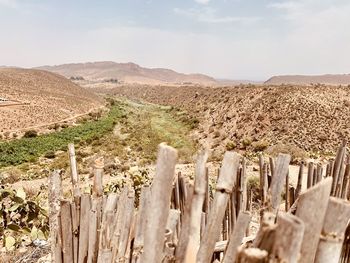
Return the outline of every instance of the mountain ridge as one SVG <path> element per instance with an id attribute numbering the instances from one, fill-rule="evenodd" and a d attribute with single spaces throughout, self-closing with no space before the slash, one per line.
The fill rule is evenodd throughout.
<path id="1" fill-rule="evenodd" d="M 209 85 L 218 83 L 215 79 L 206 75 L 197 73 L 191 74 L 180 73 L 171 69 L 163 68 L 147 68 L 131 62 L 123 63 L 119 63 L 111 61 L 97 61 L 99 62 L 71 63 L 51 66 L 45 65 L 47 66 L 36 67 L 36 69 L 46 70 L 52 72 L 62 75 L 68 78 L 78 76 L 88 80 L 95 80 L 116 79 L 119 81 L 127 83 L 156 84 L 177 84 L 188 83 Z"/>
<path id="2" fill-rule="evenodd" d="M 281 75 L 273 76 L 263 83 L 266 84 L 272 84 L 276 85 L 285 84 L 302 84 L 306 85 L 315 84 L 320 83 L 318 84 L 335 85 L 349 85 L 350 83 L 350 74 L 324 74 L 320 75 Z"/>

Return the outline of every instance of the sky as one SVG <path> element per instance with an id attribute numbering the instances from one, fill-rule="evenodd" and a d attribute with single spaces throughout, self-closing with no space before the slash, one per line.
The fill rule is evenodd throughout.
<path id="1" fill-rule="evenodd" d="M 95 61 L 133 62 L 146 67 L 163 67 L 186 73 L 203 73 L 217 78 L 234 79 L 265 80 L 274 75 L 289 74 L 343 74 L 350 73 L 350 0 L 191 0 L 29 0 L 0 0 L 0 65 L 26 67 Z"/>

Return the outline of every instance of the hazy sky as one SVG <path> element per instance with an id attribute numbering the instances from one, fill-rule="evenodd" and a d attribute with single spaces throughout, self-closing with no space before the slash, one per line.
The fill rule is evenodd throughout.
<path id="1" fill-rule="evenodd" d="M 22 66 L 27 67 L 76 62 L 99 61 L 134 62 L 147 67 L 167 67 L 185 73 L 199 72 L 222 78 L 262 80 L 276 74 L 303 74 L 350 73 L 350 0 L 297 0 L 293 1 L 271 0 L 126 0 L 0 0 L 0 65 Z"/>

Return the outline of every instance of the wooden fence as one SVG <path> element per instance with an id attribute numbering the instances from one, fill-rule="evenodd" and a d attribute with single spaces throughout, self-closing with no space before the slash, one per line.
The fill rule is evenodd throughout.
<path id="1" fill-rule="evenodd" d="M 349 191 L 350 164 L 347 156 L 345 144 L 341 145 L 335 159 L 329 163 L 324 172 L 319 164 L 308 163 L 307 191 L 302 191 L 302 181 L 304 165 L 300 166 L 297 187 L 289 187 L 289 172 L 290 155 L 280 154 L 275 160 L 270 158 L 266 163 L 262 155 L 259 159 L 260 171 L 260 227 L 256 234 L 249 233 L 249 226 L 252 216 L 252 192 L 247 190 L 246 160 L 233 152 L 225 152 L 213 194 L 209 188 L 209 180 L 206 166 L 207 154 L 201 151 L 197 157 L 194 184 L 180 174 L 175 175 L 175 167 L 177 156 L 176 150 L 168 146 L 160 144 L 155 175 L 151 186 L 142 187 L 141 194 L 136 203 L 134 190 L 126 186 L 119 195 L 112 193 L 103 195 L 103 165 L 96 163 L 94 173 L 94 181 L 91 194 L 81 193 L 73 144 L 69 146 L 73 199 L 69 200 L 62 199 L 61 179 L 59 171 L 52 172 L 49 179 L 50 222 L 52 253 L 53 262 L 134 262 L 154 263 L 161 262 L 196 262 L 200 263 L 219 262 L 350 262 L 350 227 L 346 230 L 350 216 Z M 282 199 L 281 194 L 285 189 L 285 206 L 281 208 Z"/>

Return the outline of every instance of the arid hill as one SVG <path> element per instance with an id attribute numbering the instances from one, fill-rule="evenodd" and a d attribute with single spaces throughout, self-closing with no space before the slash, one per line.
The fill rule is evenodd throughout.
<path id="1" fill-rule="evenodd" d="M 59 121 L 85 113 L 92 109 L 103 105 L 103 100 L 95 94 L 82 88 L 63 77 L 56 74 L 39 70 L 2 68 L 0 72 L 0 133 L 8 131 L 17 130 Z"/>
<path id="2" fill-rule="evenodd" d="M 350 91 L 347 87 L 321 86 L 317 87 L 303 86 L 252 86 L 224 88 L 169 87 L 155 87 L 145 86 L 116 88 L 111 92 L 156 103 L 176 106 L 199 118 L 200 124 L 197 136 L 198 140 L 204 144 L 208 144 L 213 148 L 224 149 L 227 143 L 231 142 L 231 147 L 235 145 L 239 148 L 255 143 L 257 147 L 280 144 L 296 146 L 306 151 L 311 152 L 334 150 L 343 138 L 350 139 Z"/>
<path id="3" fill-rule="evenodd" d="M 274 84 L 278 85 L 283 84 L 305 84 L 303 85 L 315 84 L 338 85 L 349 85 L 350 83 L 350 74 L 344 74 L 342 75 L 338 74 L 336 75 L 329 74 L 325 75 L 316 75 L 312 76 L 302 75 L 290 75 L 274 76 L 265 82 L 265 84 Z"/>
<path id="4" fill-rule="evenodd" d="M 41 69 L 57 73 L 68 78 L 75 77 L 82 77 L 87 80 L 99 80 L 99 81 L 115 79 L 120 82 L 129 83 L 156 84 L 170 84 L 168 83 L 176 84 L 186 83 L 203 84 L 214 84 L 216 80 L 208 76 L 200 74 L 182 74 L 169 69 L 159 68 L 145 68 L 133 63 L 98 62 L 93 62 L 91 63 L 84 63 L 68 64 L 53 66 L 48 66 L 38 67 Z"/>

